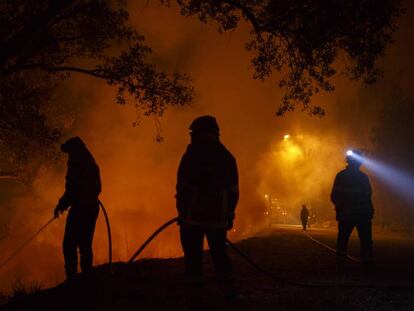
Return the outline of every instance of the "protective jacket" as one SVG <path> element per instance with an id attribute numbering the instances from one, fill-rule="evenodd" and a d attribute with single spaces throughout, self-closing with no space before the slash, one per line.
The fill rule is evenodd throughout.
<path id="1" fill-rule="evenodd" d="M 337 216 L 337 220 L 349 217 L 367 217 L 372 218 L 373 214 L 373 208 L 371 200 L 372 191 L 368 177 L 356 167 L 349 166 L 337 174 L 336 176 L 331 194 L 331 200 L 335 206 Z"/>
<path id="2" fill-rule="evenodd" d="M 235 159 L 229 151 L 218 141 L 205 141 L 193 142 L 188 146 L 179 166 L 177 177 L 176 196 L 176 204 L 179 215 L 179 222 L 211 228 L 227 228 L 234 218 L 234 212 L 239 198 L 238 185 L 238 173 Z"/>
<path id="3" fill-rule="evenodd" d="M 304 208 L 302 208 L 301 211 L 300 216 L 302 221 L 306 221 L 305 220 L 307 221 L 309 216 L 309 212 L 308 209 Z"/>
<path id="4" fill-rule="evenodd" d="M 92 156 L 85 155 L 83 156 L 69 156 L 68 167 L 66 178 L 65 192 L 58 202 L 58 209 L 65 210 L 71 207 L 70 213 L 95 213 L 99 210 L 98 203 L 98 197 L 101 191 L 101 184 L 99 168 L 92 157 Z"/>

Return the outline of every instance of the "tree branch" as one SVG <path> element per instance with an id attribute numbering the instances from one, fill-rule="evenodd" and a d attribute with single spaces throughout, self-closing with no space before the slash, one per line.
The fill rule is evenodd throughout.
<path id="1" fill-rule="evenodd" d="M 69 42 L 81 40 L 92 39 L 106 38 L 108 37 L 103 34 L 86 34 L 84 35 L 76 36 L 58 37 L 54 37 L 50 38 L 51 41 L 56 42 Z"/>
<path id="2" fill-rule="evenodd" d="M 227 4 L 236 8 L 240 10 L 245 18 L 251 23 L 256 33 L 260 33 L 263 29 L 261 25 L 259 23 L 254 14 L 249 7 L 243 5 L 239 2 L 231 0 L 220 0 L 220 2 Z"/>
<path id="3" fill-rule="evenodd" d="M 73 66 L 51 66 L 46 64 L 40 63 L 36 63 L 34 64 L 28 64 L 23 66 L 16 69 L 16 71 L 30 70 L 35 69 L 39 69 L 44 70 L 48 72 L 73 72 L 80 73 L 104 80 L 108 80 L 117 81 L 122 83 L 130 87 L 135 89 L 137 86 L 126 80 L 109 72 L 105 72 L 105 69 L 101 68 L 89 69 Z"/>
<path id="4" fill-rule="evenodd" d="M 69 6 L 74 3 L 74 0 L 62 0 L 58 1 L 52 1 L 50 6 L 41 14 L 35 17 L 30 20 L 24 25 L 22 30 L 14 35 L 8 40 L 1 45 L 0 50 L 0 68 L 4 67 L 8 60 L 12 55 L 18 55 L 22 51 L 24 51 L 24 46 L 29 42 L 33 41 L 33 38 L 37 37 L 36 33 L 37 34 L 42 33 L 43 29 L 48 26 L 49 23 L 54 20 L 56 16 L 60 14 L 63 10 Z"/>
<path id="5" fill-rule="evenodd" d="M 2 72 L 2 75 L 8 75 L 18 71 L 37 69 L 41 69 L 50 72 L 65 72 L 63 71 L 70 72 L 76 72 L 85 74 L 99 78 L 110 78 L 110 76 L 108 75 L 99 74 L 99 70 L 97 69 L 87 69 L 79 67 L 71 66 L 51 66 L 46 64 L 40 63 L 33 63 L 35 64 L 30 64 L 9 68 L 9 69 Z"/>

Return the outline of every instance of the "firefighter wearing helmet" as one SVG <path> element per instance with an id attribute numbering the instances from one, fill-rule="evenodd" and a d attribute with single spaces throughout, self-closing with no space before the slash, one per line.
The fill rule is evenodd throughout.
<path id="1" fill-rule="evenodd" d="M 178 169 L 176 191 L 176 204 L 179 220 L 181 244 L 184 252 L 186 273 L 193 289 L 202 287 L 202 261 L 204 236 L 206 236 L 215 269 L 221 283 L 231 283 L 231 267 L 227 253 L 226 240 L 226 232 L 232 228 L 239 195 L 238 188 L 238 173 L 235 159 L 220 141 L 219 136 L 219 128 L 215 118 L 207 115 L 195 119 L 190 126 L 191 143 L 187 147 Z"/>
<path id="2" fill-rule="evenodd" d="M 337 249 L 337 260 L 339 268 L 343 268 L 344 260 L 347 254 L 347 247 L 350 236 L 355 226 L 357 229 L 360 241 L 361 258 L 364 268 L 369 269 L 373 268 L 373 247 L 371 223 L 374 213 L 371 198 L 372 192 L 368 176 L 359 170 L 362 163 L 362 152 L 356 150 L 347 152 L 346 160 L 348 164 L 346 168 L 338 173 L 336 176 L 331 194 L 331 200 L 335 206 L 336 213 L 336 217 L 338 224 Z"/>

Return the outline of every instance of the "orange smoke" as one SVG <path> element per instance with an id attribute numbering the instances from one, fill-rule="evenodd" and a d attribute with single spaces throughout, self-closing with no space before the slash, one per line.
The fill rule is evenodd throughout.
<path id="1" fill-rule="evenodd" d="M 179 69 L 192 75 L 197 94 L 192 107 L 169 109 L 161 120 L 164 143 L 155 142 L 156 129 L 153 119 L 142 116 L 130 105 L 117 107 L 114 102 L 114 90 L 94 79 L 77 76 L 68 82 L 70 104 L 78 113 L 70 134 L 81 136 L 94 156 L 101 170 L 103 190 L 100 198 L 107 208 L 113 230 L 114 260 L 126 261 L 144 240 L 160 225 L 176 215 L 174 198 L 177 166 L 189 140 L 188 126 L 195 117 L 204 114 L 215 115 L 221 128 L 221 140 L 236 157 L 239 169 L 241 198 L 236 211 L 235 232 L 231 232 L 230 239 L 237 239 L 254 234 L 263 226 L 264 193 L 277 192 L 286 197 L 296 197 L 291 203 L 294 207 L 300 202 L 317 198 L 326 211 L 331 207 L 327 195 L 335 172 L 344 165 L 343 152 L 348 146 L 365 144 L 369 140 L 371 119 L 362 113 L 358 115 L 353 111 L 360 106 L 358 85 L 338 79 L 337 90 L 334 94 L 317 97 L 315 101 L 327 109 L 327 116 L 321 119 L 294 112 L 283 118 L 276 118 L 274 113 L 282 95 L 272 81 L 263 83 L 252 79 L 252 69 L 249 63 L 251 55 L 243 49 L 249 35 L 247 24 L 232 32 L 221 36 L 211 25 L 204 25 L 193 18 L 184 18 L 174 9 L 161 8 L 152 2 L 142 11 L 146 1 L 135 1 L 131 8 L 131 16 L 134 26 L 147 37 L 148 42 L 154 49 L 154 61 L 167 71 Z M 2 258 L 51 217 L 53 209 L 64 188 L 65 167 L 46 166 L 41 172 L 34 185 L 33 191 L 13 200 L 8 207 L 13 211 L 9 238 L 0 242 Z M 60 218 L 51 225 L 12 262 L 0 274 L 2 286 L 7 287 L 18 276 L 27 282 L 38 281 L 47 286 L 62 281 L 64 277 L 61 243 L 64 230 L 64 219 Z M 173 226 L 165 232 L 143 253 L 143 257 L 170 257 L 182 255 L 177 227 Z M 94 265 L 105 263 L 107 259 L 107 240 L 103 216 L 99 215 L 94 242 Z M 292 134 L 292 141 L 282 141 L 285 133 Z M 138 127 L 131 126 L 138 116 L 140 123 Z M 309 158 L 306 154 L 308 149 L 313 151 Z M 292 145 L 285 150 L 284 143 Z M 297 135 L 303 135 L 302 142 Z"/>

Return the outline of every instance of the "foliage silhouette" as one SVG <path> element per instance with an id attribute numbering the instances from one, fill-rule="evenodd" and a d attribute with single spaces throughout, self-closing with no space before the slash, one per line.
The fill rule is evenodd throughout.
<path id="1" fill-rule="evenodd" d="M 56 103 L 56 91 L 61 81 L 70 78 L 72 74 L 81 74 L 103 80 L 109 85 L 117 88 L 116 102 L 124 105 L 129 97 L 145 115 L 161 116 L 168 106 L 189 104 L 194 96 L 190 76 L 180 73 L 166 73 L 158 70 L 150 60 L 151 50 L 145 43 L 143 36 L 129 24 L 128 0 L 5 0 L 0 3 L 0 152 L 22 181 L 30 182 L 40 163 L 57 155 L 54 147 L 68 128 L 70 114 Z M 362 80 L 366 83 L 373 83 L 381 73 L 376 62 L 392 39 L 396 26 L 396 19 L 404 12 L 400 0 L 287 0 L 273 1 L 251 0 L 158 0 L 164 5 L 178 4 L 183 16 L 197 16 L 202 23 L 215 22 L 220 32 L 230 31 L 238 27 L 244 21 L 251 25 L 251 40 L 245 46 L 253 55 L 254 79 L 266 80 L 275 72 L 283 73 L 283 77 L 278 84 L 285 91 L 282 100 L 277 109 L 277 115 L 282 115 L 298 106 L 303 110 L 314 115 L 324 115 L 323 107 L 310 103 L 312 96 L 321 90 L 330 92 L 334 90 L 332 78 L 340 71 L 352 79 Z M 347 63 L 341 67 L 338 63 L 343 58 Z"/>
<path id="2" fill-rule="evenodd" d="M 292 111 L 300 103 L 302 110 L 314 115 L 324 115 L 324 108 L 311 104 L 311 97 L 321 90 L 330 92 L 334 90 L 332 79 L 338 71 L 338 61 L 343 59 L 345 63 L 340 71 L 350 78 L 372 84 L 382 74 L 376 63 L 377 59 L 383 55 L 386 46 L 392 42 L 392 36 L 396 29 L 396 20 L 404 11 L 399 0 L 281 0 L 276 1 L 262 0 L 176 0 L 184 16 L 196 15 L 203 23 L 215 22 L 220 32 L 233 30 L 239 26 L 241 21 L 247 21 L 251 26 L 252 40 L 246 44 L 246 49 L 253 53 L 252 64 L 255 70 L 254 79 L 266 80 L 274 72 L 281 72 L 283 77 L 278 84 L 285 91 L 282 100 L 277 110 L 277 115 L 282 116 L 288 111 Z M 172 0 L 161 0 L 163 4 L 170 5 Z"/>
<path id="3" fill-rule="evenodd" d="M 6 0 L 1 2 L 0 7 L 0 140 L 5 157 L 21 179 L 30 180 L 28 173 L 36 171 L 36 159 L 41 162 L 57 153 L 53 147 L 60 138 L 65 128 L 63 122 L 54 125 L 47 113 L 53 101 L 54 91 L 62 79 L 67 79 L 74 73 L 91 76 L 103 80 L 108 84 L 117 88 L 116 102 L 124 105 L 128 96 L 136 106 L 147 115 L 161 116 L 168 105 L 186 105 L 192 100 L 193 92 L 189 76 L 178 73 L 168 74 L 158 70 L 150 61 L 151 49 L 145 44 L 144 39 L 128 22 L 127 2 L 122 0 L 105 1 L 83 0 L 64 0 L 60 1 L 44 0 Z"/>

